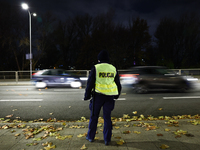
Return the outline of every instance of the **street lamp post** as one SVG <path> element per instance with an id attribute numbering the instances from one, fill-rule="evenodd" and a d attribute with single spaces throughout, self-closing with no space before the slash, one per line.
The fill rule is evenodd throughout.
<path id="1" fill-rule="evenodd" d="M 30 53 L 29 57 L 30 61 L 30 79 L 32 79 L 32 48 L 31 33 L 31 15 L 36 16 L 36 13 L 30 13 L 29 9 L 27 8 L 29 8 L 27 4 L 25 3 L 24 3 L 21 5 L 23 9 L 27 10 L 29 15 L 29 34 L 30 38 L 29 36 L 30 40 Z"/>

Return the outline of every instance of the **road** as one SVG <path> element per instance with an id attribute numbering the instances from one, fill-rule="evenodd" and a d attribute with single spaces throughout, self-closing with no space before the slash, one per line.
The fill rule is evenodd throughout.
<path id="1" fill-rule="evenodd" d="M 90 101 L 82 101 L 85 89 L 56 88 L 41 89 L 37 89 L 33 86 L 0 86 L 0 118 L 5 118 L 9 115 L 13 115 L 11 119 L 19 118 L 22 120 L 33 120 L 43 118 L 45 121 L 49 118 L 55 118 L 58 120 L 77 120 L 83 116 L 89 118 L 90 114 L 88 106 Z M 145 116 L 151 115 L 156 117 L 159 116 L 188 115 L 194 115 L 200 113 L 199 105 L 200 107 L 200 90 L 199 85 L 196 85 L 196 89 L 190 93 L 180 93 L 173 91 L 163 91 L 151 92 L 147 94 L 136 94 L 132 93 L 131 89 L 124 88 L 120 97 L 116 102 L 114 111 L 112 113 L 112 117 L 122 117 L 124 113 L 132 116 L 134 111 L 137 111 L 137 115 L 143 114 Z M 100 115 L 102 117 L 102 111 Z"/>

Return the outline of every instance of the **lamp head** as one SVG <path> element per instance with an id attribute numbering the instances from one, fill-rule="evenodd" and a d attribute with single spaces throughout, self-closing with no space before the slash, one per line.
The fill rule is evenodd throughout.
<path id="1" fill-rule="evenodd" d="M 29 7 L 26 3 L 22 3 L 21 5 L 23 9 L 27 10 Z"/>

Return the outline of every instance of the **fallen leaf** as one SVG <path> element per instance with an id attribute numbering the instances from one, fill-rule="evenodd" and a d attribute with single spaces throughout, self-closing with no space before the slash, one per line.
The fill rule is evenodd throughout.
<path id="1" fill-rule="evenodd" d="M 169 146 L 164 144 L 163 143 L 160 147 L 161 149 L 165 149 L 169 148 Z"/>
<path id="2" fill-rule="evenodd" d="M 20 124 L 16 126 L 19 128 L 23 128 L 27 125 L 25 124 Z"/>
<path id="3" fill-rule="evenodd" d="M 174 131 L 174 134 L 177 135 L 183 134 L 187 134 L 187 131 L 179 130 Z"/>
<path id="4" fill-rule="evenodd" d="M 120 141 L 116 141 L 117 145 L 122 145 L 126 142 L 122 139 Z"/>
<path id="5" fill-rule="evenodd" d="M 157 136 L 163 136 L 163 134 L 157 134 Z"/>
<path id="6" fill-rule="evenodd" d="M 116 129 L 117 129 L 121 128 L 118 126 L 113 127 Z"/>
<path id="7" fill-rule="evenodd" d="M 134 111 L 133 114 L 137 114 L 137 111 Z"/>
<path id="8" fill-rule="evenodd" d="M 86 148 L 85 144 L 79 149 L 84 150 L 82 149 L 87 149 L 87 146 Z"/>
<path id="9" fill-rule="evenodd" d="M 81 117 L 81 121 L 86 121 L 87 119 L 85 117 Z"/>
<path id="10" fill-rule="evenodd" d="M 174 138 L 180 138 L 181 136 L 182 135 L 178 135 Z"/>
<path id="11" fill-rule="evenodd" d="M 98 140 L 100 139 L 100 137 L 96 137 L 93 139 Z"/>
<path id="12" fill-rule="evenodd" d="M 127 131 L 123 131 L 123 134 L 128 134 L 132 132 L 128 130 Z"/>
<path id="13" fill-rule="evenodd" d="M 144 115 L 141 114 L 140 116 L 143 120 L 144 119 Z"/>
<path id="14" fill-rule="evenodd" d="M 127 114 L 123 114 L 123 118 L 126 119 L 126 118 L 130 118 L 131 117 Z"/>
<path id="15" fill-rule="evenodd" d="M 37 121 L 43 121 L 45 119 L 41 118 Z"/>
<path id="16" fill-rule="evenodd" d="M 20 136 L 20 133 L 16 134 L 15 133 L 15 137 Z"/>
<path id="17" fill-rule="evenodd" d="M 121 141 L 116 141 L 117 145 L 122 145 L 125 144 Z"/>
<path id="18" fill-rule="evenodd" d="M 132 133 L 139 134 L 142 132 L 136 131 L 135 131 Z"/>
<path id="19" fill-rule="evenodd" d="M 8 125 L 4 125 L 3 127 L 2 125 L 2 129 L 8 129 L 10 127 Z"/>
<path id="20" fill-rule="evenodd" d="M 33 147 L 34 146 L 38 145 L 38 143 L 33 143 Z"/>
<path id="21" fill-rule="evenodd" d="M 55 149 L 56 147 L 54 144 L 53 146 L 51 142 L 50 145 L 49 143 L 47 147 L 44 147 L 45 150 Z"/>
<path id="22" fill-rule="evenodd" d="M 124 127 L 130 127 L 130 125 L 124 125 Z"/>
<path id="23" fill-rule="evenodd" d="M 163 108 L 159 108 L 158 110 L 163 110 Z"/>
<path id="24" fill-rule="evenodd" d="M 12 133 L 17 132 L 14 130 L 9 131 Z"/>
<path id="25" fill-rule="evenodd" d="M 99 124 L 98 122 L 97 127 L 102 127 L 102 124 Z"/>
<path id="26" fill-rule="evenodd" d="M 119 122 L 122 122 L 124 120 L 121 118 L 119 118 Z"/>
<path id="27" fill-rule="evenodd" d="M 86 137 L 87 133 L 83 133 L 85 134 L 80 134 L 76 136 L 80 138 L 81 137 Z"/>
<path id="28" fill-rule="evenodd" d="M 193 125 L 197 125 L 200 124 L 200 121 L 194 120 L 190 121 L 187 122 L 191 122 Z"/>
<path id="29" fill-rule="evenodd" d="M 64 129 L 61 127 L 56 129 L 58 131 L 60 131 Z"/>
<path id="30" fill-rule="evenodd" d="M 148 131 L 150 130 L 154 130 L 158 127 L 154 126 L 149 126 L 144 130 Z"/>
<path id="31" fill-rule="evenodd" d="M 9 115 L 5 116 L 8 118 L 9 118 L 13 116 L 13 114 Z"/>
<path id="32" fill-rule="evenodd" d="M 184 134 L 188 137 L 194 137 L 194 135 L 190 134 Z"/>
<path id="33" fill-rule="evenodd" d="M 58 135 L 57 134 L 56 139 L 63 140 L 67 139 L 66 138 L 70 139 L 74 136 L 73 135 L 69 135 L 63 136 Z"/>
<path id="34" fill-rule="evenodd" d="M 52 143 L 50 142 L 45 142 L 47 143 L 42 143 L 42 146 L 48 146 L 48 144 Z"/>
<path id="35" fill-rule="evenodd" d="M 39 144 L 37 143 L 29 143 L 31 144 L 26 144 L 26 146 L 34 146 Z"/>
<path id="36" fill-rule="evenodd" d="M 41 141 L 43 139 L 40 137 L 36 138 L 34 138 L 33 141 Z"/>
<path id="37" fill-rule="evenodd" d="M 53 115 L 53 113 L 48 113 L 51 115 Z"/>
<path id="38" fill-rule="evenodd" d="M 166 128 L 165 131 L 170 131 L 170 129 Z"/>
<path id="39" fill-rule="evenodd" d="M 117 139 L 121 139 L 121 137 L 114 137 Z"/>
<path id="40" fill-rule="evenodd" d="M 148 119 L 150 120 L 154 120 L 154 117 L 153 116 L 149 116 Z"/>

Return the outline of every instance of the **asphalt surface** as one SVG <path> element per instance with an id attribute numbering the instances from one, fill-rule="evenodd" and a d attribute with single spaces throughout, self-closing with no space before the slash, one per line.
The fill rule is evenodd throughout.
<path id="1" fill-rule="evenodd" d="M 92 143 L 86 140 L 86 136 L 88 128 L 88 120 L 82 119 L 82 120 L 71 122 L 67 122 L 63 120 L 59 121 L 53 119 L 44 121 L 40 120 L 31 121 L 27 122 L 23 122 L 19 120 L 8 120 L 12 116 L 7 116 L 7 118 L 0 118 L 0 150 L 35 150 L 48 149 L 69 150 L 78 150 L 82 149 L 95 150 L 101 150 L 105 149 L 114 150 L 118 149 L 122 150 L 156 150 L 161 149 L 184 150 L 196 150 L 200 149 L 200 118 L 199 114 L 194 116 L 175 116 L 172 118 L 165 117 L 163 118 L 154 118 L 149 120 L 145 119 L 140 116 L 140 118 L 129 118 L 129 116 L 124 116 L 121 118 L 117 118 L 113 119 L 113 135 L 109 146 L 105 146 L 103 138 L 103 121 L 100 117 L 97 131 L 96 138 Z M 21 81 L 19 82 L 0 82 L 0 85 L 32 85 L 31 81 Z"/>

